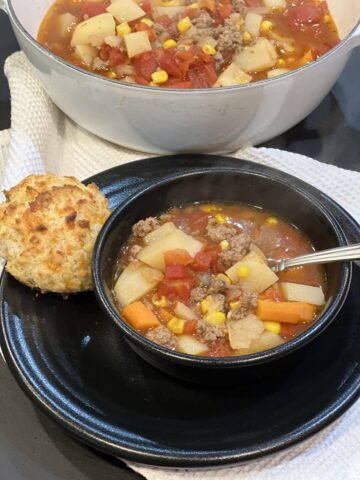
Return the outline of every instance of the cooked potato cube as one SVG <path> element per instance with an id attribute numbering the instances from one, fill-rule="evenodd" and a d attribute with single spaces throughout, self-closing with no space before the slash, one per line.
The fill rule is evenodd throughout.
<path id="1" fill-rule="evenodd" d="M 115 34 L 115 21 L 113 17 L 110 13 L 104 13 L 90 18 L 82 22 L 75 27 L 71 42 L 71 46 L 74 47 L 81 44 L 89 44 L 93 46 L 100 46 L 104 41 L 105 37 Z"/>
<path id="2" fill-rule="evenodd" d="M 257 254 L 263 261 L 263 262 L 267 264 L 267 259 L 264 253 L 256 244 L 252 243 L 251 242 L 249 249 Z"/>
<path id="3" fill-rule="evenodd" d="M 72 28 L 76 23 L 77 21 L 77 17 L 72 14 L 68 12 L 67 13 L 61 14 L 58 18 L 58 25 L 59 33 L 61 37 L 66 37 L 70 32 Z"/>
<path id="4" fill-rule="evenodd" d="M 152 268 L 140 262 L 136 261 L 129 264 L 121 274 L 116 283 L 114 289 L 115 296 L 119 304 L 123 307 L 141 298 L 158 284 L 163 278 L 163 274 L 159 271 Z"/>
<path id="5" fill-rule="evenodd" d="M 145 53 L 143 52 L 151 51 L 152 49 L 147 32 L 143 31 L 132 33 L 124 35 L 124 39 L 127 51 L 129 58 L 131 58 L 138 54 Z"/>
<path id="6" fill-rule="evenodd" d="M 143 239 L 145 244 L 148 245 L 168 235 L 174 231 L 176 230 L 176 226 L 171 222 L 167 222 L 158 228 L 147 234 Z"/>
<path id="7" fill-rule="evenodd" d="M 120 23 L 125 22 L 129 22 L 137 19 L 143 17 L 146 13 L 134 0 L 115 0 L 106 10 L 111 13 L 116 19 Z"/>
<path id="8" fill-rule="evenodd" d="M 184 12 L 186 8 L 185 6 L 155 6 L 153 11 L 153 15 L 154 19 L 155 19 L 161 16 L 166 15 L 172 18 L 179 16 L 181 16 Z"/>
<path id="9" fill-rule="evenodd" d="M 286 8 L 287 4 L 286 5 L 286 0 L 263 0 L 263 2 L 265 5 L 266 6 L 273 9 Z"/>
<path id="10" fill-rule="evenodd" d="M 323 291 L 321 287 L 317 287 L 300 284 L 284 282 L 279 283 L 283 294 L 288 301 L 294 301 L 305 302 L 314 305 L 322 306 L 325 302 L 325 299 Z"/>
<path id="11" fill-rule="evenodd" d="M 92 65 L 93 61 L 98 55 L 98 50 L 94 47 L 90 45 L 82 45 L 82 44 L 76 46 L 74 52 L 75 56 L 81 60 L 85 65 L 90 67 Z"/>
<path id="12" fill-rule="evenodd" d="M 230 345 L 232 349 L 249 348 L 253 340 L 254 340 L 260 337 L 264 330 L 264 324 L 256 315 L 250 314 L 243 319 L 234 321 L 232 320 L 227 321 L 227 325 Z"/>
<path id="13" fill-rule="evenodd" d="M 194 320 L 198 319 L 198 315 L 191 309 L 188 306 L 181 302 L 177 302 L 175 307 L 174 312 L 179 318 L 186 320 Z"/>
<path id="14" fill-rule="evenodd" d="M 179 229 L 175 228 L 173 232 L 166 236 L 157 240 L 143 248 L 138 255 L 138 259 L 152 267 L 164 271 L 165 269 L 164 253 L 167 251 L 177 249 L 184 249 L 193 257 L 202 249 L 202 243 Z"/>
<path id="15" fill-rule="evenodd" d="M 247 73 L 257 71 L 262 71 L 273 67 L 276 63 L 278 59 L 278 55 L 274 46 L 267 38 L 260 37 L 254 45 L 246 47 L 238 54 L 234 58 L 235 63 L 244 71 Z"/>
<path id="16" fill-rule="evenodd" d="M 254 251 L 251 252 L 225 272 L 234 283 L 238 283 L 241 287 L 248 291 L 261 293 L 275 283 L 278 279 L 277 275 L 264 263 L 264 259 Z M 248 275 L 242 278 L 239 278 L 238 273 L 240 267 L 247 267 Z"/>
<path id="17" fill-rule="evenodd" d="M 274 78 L 274 77 L 282 75 L 289 72 L 290 70 L 286 68 L 276 68 L 278 69 L 271 70 L 267 73 L 267 77 L 270 78 Z"/>
<path id="18" fill-rule="evenodd" d="M 208 350 L 208 346 L 200 342 L 193 337 L 189 335 L 180 335 L 178 338 L 178 347 L 181 352 L 192 355 L 199 355 L 206 354 Z"/>
<path id="19" fill-rule="evenodd" d="M 249 32 L 253 37 L 258 37 L 260 34 L 260 28 L 263 18 L 263 16 L 257 13 L 251 11 L 246 15 L 245 19 L 245 23 L 244 27 L 245 31 Z"/>
<path id="20" fill-rule="evenodd" d="M 231 63 L 220 75 L 214 85 L 216 87 L 223 87 L 237 85 L 246 84 L 251 81 L 252 77 L 246 73 L 235 63 Z"/>
<path id="21" fill-rule="evenodd" d="M 265 330 L 258 338 L 252 341 L 249 348 L 245 348 L 237 349 L 235 353 L 239 355 L 243 355 L 255 353 L 270 349 L 280 345 L 284 343 L 284 341 L 279 335 Z"/>

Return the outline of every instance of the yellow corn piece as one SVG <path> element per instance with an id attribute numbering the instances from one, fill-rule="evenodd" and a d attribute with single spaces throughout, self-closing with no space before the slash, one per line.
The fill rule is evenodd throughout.
<path id="1" fill-rule="evenodd" d="M 236 301 L 234 302 L 230 302 L 229 305 L 231 310 L 232 310 L 236 309 L 240 307 L 241 303 L 240 301 Z"/>
<path id="2" fill-rule="evenodd" d="M 160 84 L 165 83 L 168 79 L 168 75 L 166 71 L 164 70 L 154 72 L 151 76 L 152 80 L 155 84 Z"/>
<path id="3" fill-rule="evenodd" d="M 108 76 L 106 77 L 113 79 L 117 78 L 117 74 L 115 72 L 111 71 L 109 71 L 106 75 Z"/>
<path id="4" fill-rule="evenodd" d="M 160 307 L 166 307 L 168 304 L 168 302 L 165 296 L 157 297 L 157 295 L 154 295 L 152 298 L 152 303 L 157 306 Z"/>
<path id="5" fill-rule="evenodd" d="M 332 20 L 331 16 L 329 14 L 325 14 L 323 18 L 323 22 L 326 23 L 330 23 Z"/>
<path id="6" fill-rule="evenodd" d="M 144 18 L 140 20 L 140 22 L 150 27 L 152 27 L 152 26 L 154 23 L 151 19 L 147 18 Z"/>
<path id="7" fill-rule="evenodd" d="M 225 323 L 226 317 L 225 313 L 220 311 L 213 311 L 215 312 L 208 313 L 205 317 L 206 322 L 210 324 L 211 325 L 221 325 Z"/>
<path id="8" fill-rule="evenodd" d="M 228 249 L 230 244 L 229 243 L 227 240 L 224 240 L 220 242 L 221 251 L 222 249 L 223 251 Z"/>
<path id="9" fill-rule="evenodd" d="M 282 59 L 279 59 L 277 63 L 277 67 L 282 68 L 286 66 L 286 64 L 285 60 L 281 58 Z"/>
<path id="10" fill-rule="evenodd" d="M 311 51 L 312 50 L 310 50 L 306 52 L 301 59 L 300 63 L 301 65 L 305 65 L 312 62 L 314 60 L 313 55 Z"/>
<path id="11" fill-rule="evenodd" d="M 172 332 L 179 335 L 183 333 L 184 330 L 185 320 L 177 318 L 178 317 L 173 317 L 167 324 L 167 328 Z"/>
<path id="12" fill-rule="evenodd" d="M 202 300 L 200 304 L 201 311 L 204 315 L 208 310 L 209 306 L 211 302 L 209 298 L 210 297 L 208 297 L 203 300 Z"/>
<path id="13" fill-rule="evenodd" d="M 215 219 L 218 224 L 225 224 L 227 223 L 227 219 L 225 215 L 219 213 L 215 215 Z"/>
<path id="14" fill-rule="evenodd" d="M 163 46 L 164 49 L 175 48 L 177 44 L 177 42 L 173 39 L 169 39 L 165 41 L 164 41 L 162 46 Z"/>
<path id="15" fill-rule="evenodd" d="M 189 17 L 187 16 L 177 22 L 177 28 L 180 33 L 184 33 L 191 28 L 192 24 Z"/>
<path id="16" fill-rule="evenodd" d="M 272 22 L 268 20 L 264 20 L 261 24 L 260 28 L 261 32 L 265 33 L 270 31 L 273 27 L 273 23 Z"/>
<path id="17" fill-rule="evenodd" d="M 242 38 L 244 42 L 250 42 L 252 39 L 252 35 L 248 32 L 247 31 L 243 33 Z"/>
<path id="18" fill-rule="evenodd" d="M 270 217 L 267 218 L 265 222 L 266 222 L 267 225 L 272 226 L 277 226 L 278 224 L 278 219 L 275 217 L 270 216 Z"/>
<path id="19" fill-rule="evenodd" d="M 203 204 L 205 205 L 201 205 L 200 208 L 203 212 L 208 213 L 214 212 L 218 210 L 218 209 L 215 205 L 211 204 Z"/>
<path id="20" fill-rule="evenodd" d="M 240 30 L 242 26 L 245 22 L 244 18 L 242 17 L 240 17 L 236 22 L 236 24 L 235 24 L 238 30 Z"/>
<path id="21" fill-rule="evenodd" d="M 202 48 L 203 52 L 209 55 L 215 56 L 214 55 L 216 54 L 216 50 L 213 46 L 209 44 L 206 44 L 202 46 Z"/>
<path id="22" fill-rule="evenodd" d="M 237 272 L 236 273 L 238 278 L 241 279 L 246 278 L 249 274 L 249 267 L 246 265 L 241 265 L 237 270 Z"/>
<path id="23" fill-rule="evenodd" d="M 281 328 L 281 323 L 273 321 L 263 321 L 265 329 L 266 330 L 275 334 L 280 334 Z"/>
<path id="24" fill-rule="evenodd" d="M 117 35 L 121 37 L 132 32 L 132 30 L 128 23 L 126 22 L 122 22 L 124 23 L 121 23 L 116 27 Z"/>
<path id="25" fill-rule="evenodd" d="M 231 280 L 226 274 L 221 273 L 217 275 L 217 279 L 218 278 L 224 281 L 228 284 L 230 285 L 232 283 Z"/>

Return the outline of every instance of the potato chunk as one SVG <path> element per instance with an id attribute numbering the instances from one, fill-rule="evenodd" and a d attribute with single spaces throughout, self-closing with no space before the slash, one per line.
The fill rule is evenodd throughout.
<path id="1" fill-rule="evenodd" d="M 119 23 L 125 22 L 129 22 L 137 19 L 143 17 L 147 13 L 133 0 L 115 0 L 106 10 L 114 16 Z"/>
<path id="2" fill-rule="evenodd" d="M 231 320 L 227 321 L 227 325 L 230 345 L 232 349 L 249 348 L 253 340 L 258 339 L 264 330 L 264 324 L 255 314 L 250 314 L 243 319 L 234 321 Z"/>
<path id="3" fill-rule="evenodd" d="M 323 291 L 321 287 L 317 287 L 300 284 L 284 282 L 280 282 L 280 287 L 287 301 L 298 301 L 320 306 L 324 305 L 325 299 Z"/>
<path id="4" fill-rule="evenodd" d="M 72 28 L 76 23 L 77 21 L 77 17 L 72 14 L 68 12 L 61 14 L 58 18 L 58 25 L 59 33 L 61 37 L 66 37 L 70 32 Z"/>
<path id="5" fill-rule="evenodd" d="M 141 298 L 158 284 L 163 278 L 163 274 L 160 272 L 140 262 L 136 261 L 129 264 L 121 274 L 116 283 L 114 289 L 115 296 L 119 304 L 123 307 Z"/>
<path id="6" fill-rule="evenodd" d="M 252 341 L 249 348 L 245 348 L 237 349 L 235 353 L 238 355 L 242 355 L 251 354 L 267 350 L 278 346 L 284 343 L 284 341 L 279 335 L 265 330 L 258 338 Z"/>
<path id="7" fill-rule="evenodd" d="M 267 265 L 264 261 L 264 258 L 254 251 L 250 251 L 242 260 L 238 262 L 225 272 L 232 281 L 238 283 L 243 288 L 248 291 L 261 293 L 262 292 L 278 281 L 278 277 Z M 243 266 L 248 267 L 249 273 L 245 278 L 238 278 L 238 269 Z"/>
<path id="8" fill-rule="evenodd" d="M 235 63 L 231 63 L 220 75 L 214 85 L 216 87 L 223 87 L 237 85 L 246 84 L 251 81 L 252 77 L 246 73 Z"/>
<path id="9" fill-rule="evenodd" d="M 274 9 L 286 8 L 287 4 L 286 5 L 286 0 L 263 0 L 263 3 L 268 7 Z"/>
<path id="10" fill-rule="evenodd" d="M 286 68 L 278 68 L 276 69 L 271 70 L 267 73 L 267 77 L 270 78 L 274 78 L 274 77 L 282 75 L 288 73 L 290 70 Z"/>
<path id="11" fill-rule="evenodd" d="M 143 52 L 151 51 L 152 49 L 147 32 L 143 31 L 132 33 L 124 35 L 124 39 L 127 51 L 129 58 L 131 58 L 138 54 L 145 53 Z"/>
<path id="12" fill-rule="evenodd" d="M 274 46 L 268 39 L 260 37 L 254 45 L 245 48 L 238 54 L 234 58 L 235 63 L 246 73 L 266 70 L 273 67 L 276 63 L 278 59 L 278 55 Z"/>
<path id="13" fill-rule="evenodd" d="M 249 12 L 248 12 L 245 18 L 245 30 L 250 33 L 253 37 L 258 37 L 260 34 L 260 29 L 263 18 L 263 16 L 257 13 L 251 11 Z"/>
<path id="14" fill-rule="evenodd" d="M 138 259 L 150 266 L 157 269 L 164 271 L 165 269 L 164 253 L 167 251 L 177 249 L 184 249 L 193 257 L 202 249 L 202 243 L 179 229 L 175 228 L 173 232 L 166 236 L 155 241 L 149 245 L 145 246 L 138 254 Z"/>
<path id="15" fill-rule="evenodd" d="M 115 34 L 115 21 L 113 17 L 110 13 L 104 13 L 90 18 L 82 22 L 75 27 L 71 42 L 71 46 L 74 47 L 81 44 L 89 44 L 93 46 L 100 46 L 104 41 L 105 37 Z"/>
<path id="16" fill-rule="evenodd" d="M 93 61 L 98 55 L 98 50 L 94 47 L 90 45 L 83 45 L 81 44 L 76 46 L 74 51 L 74 55 L 82 61 L 85 65 L 90 67 L 92 65 Z"/>
<path id="17" fill-rule="evenodd" d="M 178 345 L 179 351 L 180 351 L 187 354 L 195 355 L 199 355 L 206 354 L 208 350 L 208 346 L 200 342 L 193 337 L 189 335 L 180 335 L 178 338 Z"/>
<path id="18" fill-rule="evenodd" d="M 148 245 L 168 235 L 177 229 L 173 222 L 167 222 L 151 232 L 146 235 L 143 240 L 146 245 Z"/>

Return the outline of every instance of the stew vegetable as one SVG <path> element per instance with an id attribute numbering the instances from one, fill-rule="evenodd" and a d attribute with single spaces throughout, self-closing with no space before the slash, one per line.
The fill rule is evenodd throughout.
<path id="1" fill-rule="evenodd" d="M 311 265 L 287 270 L 276 275 L 270 267 L 273 260 L 292 257 L 314 251 L 311 243 L 298 229 L 276 216 L 260 209 L 240 204 L 195 204 L 172 209 L 156 218 L 150 217 L 135 224 L 126 246 L 121 250 L 114 277 L 114 296 L 120 311 L 128 323 L 149 339 L 165 347 L 189 354 L 219 357 L 248 354 L 272 348 L 301 333 L 318 318 L 325 303 L 326 283 L 324 267 Z"/>
<path id="2" fill-rule="evenodd" d="M 180 88 L 198 88 L 240 85 L 280 75 L 314 61 L 340 42 L 337 30 L 325 0 L 197 0 L 91 0 L 57 0 L 49 10 L 43 21 L 38 34 L 38 41 L 56 54 L 74 64 L 113 79 L 145 85 Z"/>

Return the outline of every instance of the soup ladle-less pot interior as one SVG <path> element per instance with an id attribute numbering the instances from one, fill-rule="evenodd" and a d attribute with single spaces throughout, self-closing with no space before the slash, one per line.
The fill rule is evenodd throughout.
<path id="1" fill-rule="evenodd" d="M 292 127 L 310 113 L 320 102 L 332 87 L 343 69 L 353 48 L 360 44 L 360 2 L 356 0 L 329 0 L 329 5 L 337 22 L 342 40 L 340 44 L 318 60 L 299 69 L 272 79 L 245 85 L 224 88 L 184 90 L 178 89 L 165 89 L 124 83 L 106 78 L 74 66 L 53 54 L 35 40 L 42 19 L 54 0 L 0 0 L 0 4 L 7 11 L 18 42 L 32 64 L 46 91 L 59 108 L 82 127 L 105 139 L 130 148 L 153 153 L 178 152 L 229 152 L 246 145 L 257 144 L 273 137 Z"/>

